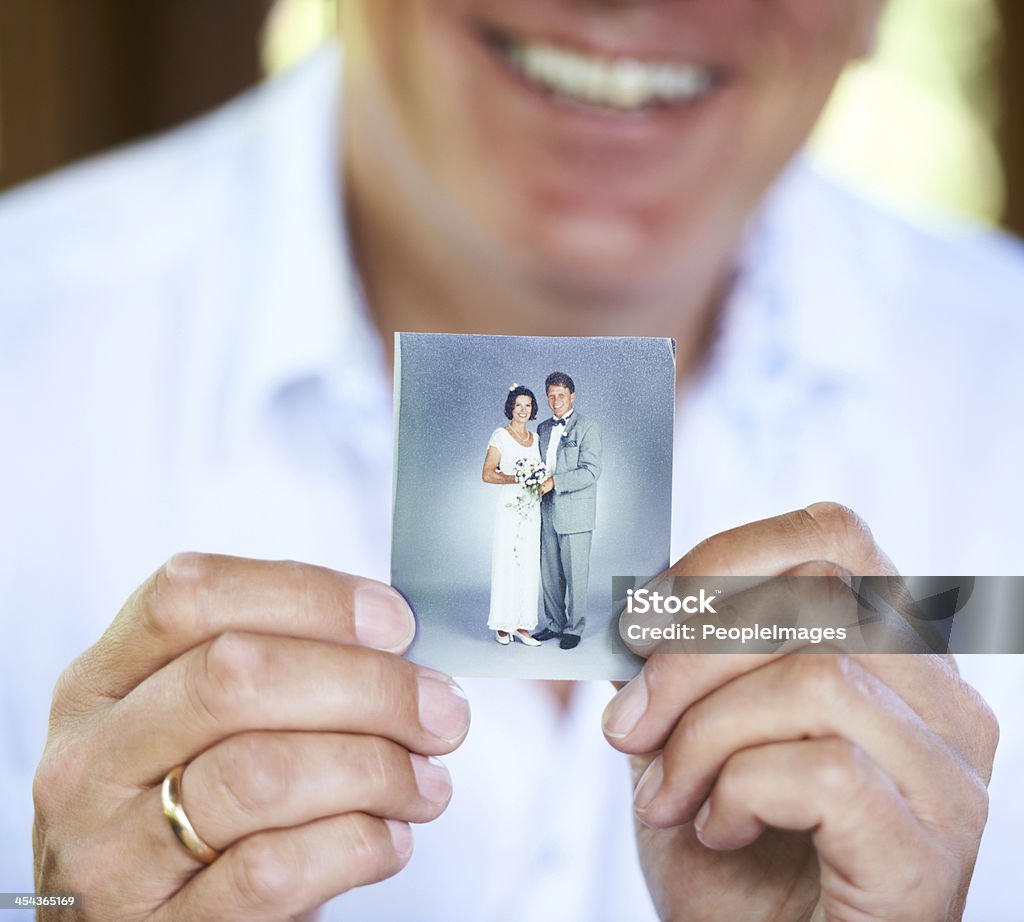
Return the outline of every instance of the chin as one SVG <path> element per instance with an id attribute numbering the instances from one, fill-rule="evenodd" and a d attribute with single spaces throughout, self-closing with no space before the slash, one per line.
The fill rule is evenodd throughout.
<path id="1" fill-rule="evenodd" d="M 553 287 L 563 295 L 575 292 L 587 299 L 622 301 L 642 297 L 649 291 L 671 282 L 680 270 L 680 256 L 687 248 L 684 229 L 675 227 L 668 233 L 648 222 L 601 215 L 575 215 L 568 217 L 537 219 L 524 223 L 534 231 L 528 235 L 517 235 L 509 244 L 509 250 L 529 260 L 527 270 L 542 286 Z"/>

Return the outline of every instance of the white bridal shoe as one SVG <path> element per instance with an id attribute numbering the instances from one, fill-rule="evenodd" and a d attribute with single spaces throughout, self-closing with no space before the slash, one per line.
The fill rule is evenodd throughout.
<path id="1" fill-rule="evenodd" d="M 542 644 L 535 639 L 524 629 L 519 629 L 510 636 L 514 639 L 517 639 L 527 646 L 539 646 Z"/>
<path id="2" fill-rule="evenodd" d="M 527 646 L 540 646 L 540 642 L 536 640 L 524 629 L 520 629 L 514 632 L 502 631 L 496 631 L 496 639 L 499 644 L 504 645 L 508 645 L 517 639 Z"/>

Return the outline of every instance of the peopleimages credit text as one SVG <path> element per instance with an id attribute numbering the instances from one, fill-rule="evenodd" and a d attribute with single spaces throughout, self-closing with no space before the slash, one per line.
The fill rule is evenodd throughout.
<path id="1" fill-rule="evenodd" d="M 672 624 L 665 627 L 648 627 L 632 624 L 625 629 L 628 640 L 639 642 L 670 640 L 729 640 L 744 643 L 756 641 L 771 641 L 775 642 L 796 641 L 815 643 L 832 640 L 847 640 L 847 628 L 789 627 L 774 625 L 764 626 L 732 627 L 726 628 L 708 624 L 701 625 L 699 635 L 696 626 L 685 624 Z"/>

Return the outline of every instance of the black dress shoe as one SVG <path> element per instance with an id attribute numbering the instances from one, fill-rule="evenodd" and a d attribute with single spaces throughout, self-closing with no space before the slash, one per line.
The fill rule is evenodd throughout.
<path id="1" fill-rule="evenodd" d="M 546 641 L 558 637 L 563 636 L 549 628 L 545 628 L 540 631 L 532 635 L 535 640 L 542 641 Z"/>
<path id="2" fill-rule="evenodd" d="M 559 645 L 560 649 L 566 650 L 575 648 L 580 642 L 581 636 L 569 634 L 562 634 Z"/>

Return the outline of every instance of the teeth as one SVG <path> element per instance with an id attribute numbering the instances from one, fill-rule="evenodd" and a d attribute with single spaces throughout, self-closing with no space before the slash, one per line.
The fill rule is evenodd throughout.
<path id="1" fill-rule="evenodd" d="M 689 100 L 707 91 L 712 82 L 711 74 L 706 68 L 663 63 L 644 63 L 634 59 L 625 58 L 612 61 L 571 52 L 554 46 L 541 44 L 511 45 L 506 51 L 506 56 L 527 78 L 559 94 L 582 102 L 624 110 L 639 109 L 658 103 L 668 103 Z"/>

